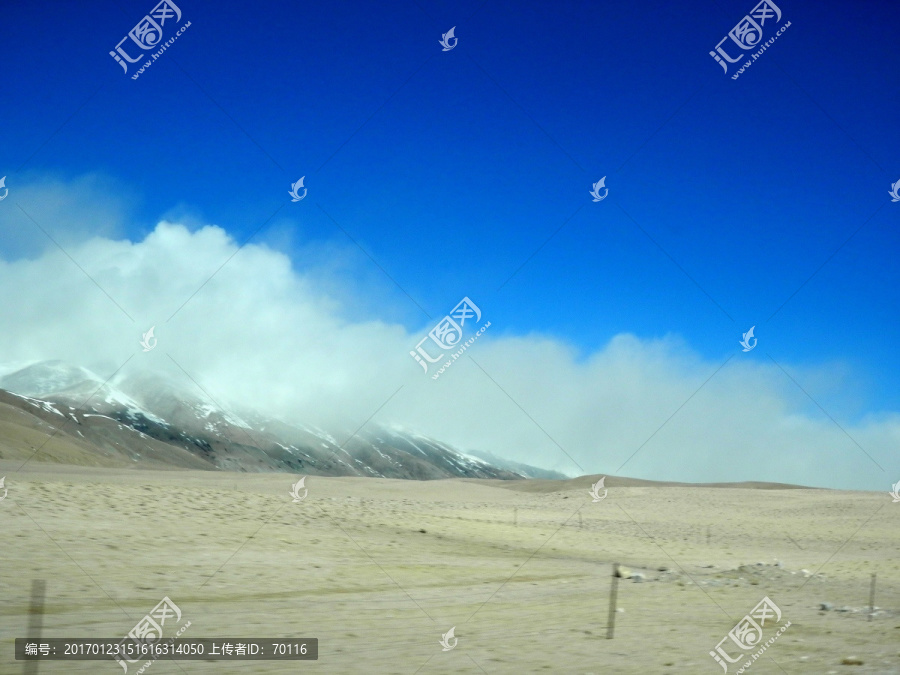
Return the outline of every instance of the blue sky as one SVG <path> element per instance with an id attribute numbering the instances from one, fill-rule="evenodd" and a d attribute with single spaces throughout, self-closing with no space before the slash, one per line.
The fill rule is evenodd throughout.
<path id="1" fill-rule="evenodd" d="M 625 332 L 647 342 L 674 336 L 713 370 L 730 356 L 786 370 L 806 392 L 802 412 L 847 425 L 900 410 L 900 356 L 893 343 L 898 323 L 900 203 L 892 204 L 887 191 L 900 178 L 896 32 L 900 9 L 889 3 L 778 3 L 788 30 L 735 81 L 708 54 L 753 5 L 752 1 L 690 4 L 449 2 L 203 5 L 180 1 L 185 33 L 135 81 L 108 54 L 154 2 L 100 3 L 88 12 L 80 5 L 16 3 L 4 5 L 0 41 L 5 66 L 0 167 L 12 197 L 25 186 L 67 186 L 74 200 L 82 187 L 110 210 L 103 229 L 76 232 L 61 216 L 42 223 L 61 242 L 84 240 L 89 233 L 140 242 L 165 218 L 195 229 L 214 223 L 239 243 L 265 244 L 287 255 L 297 270 L 327 265 L 334 250 L 337 283 L 356 287 L 348 321 L 390 321 L 414 333 L 468 295 L 489 313 L 495 335 L 548 337 L 565 344 L 583 361 Z M 36 256 L 48 242 L 21 240 L 18 228 L 30 227 L 7 199 L 2 257 L 9 262 Z M 742 354 L 737 340 L 753 324 L 760 348 Z M 287 189 L 303 175 L 309 192 L 305 200 L 291 204 Z M 604 175 L 609 198 L 594 204 L 587 191 Z M 458 46 L 444 53 L 437 41 L 453 25 Z M 833 370 L 839 378 L 804 376 L 808 369 Z M 25 210 L 43 208 L 37 197 Z"/>

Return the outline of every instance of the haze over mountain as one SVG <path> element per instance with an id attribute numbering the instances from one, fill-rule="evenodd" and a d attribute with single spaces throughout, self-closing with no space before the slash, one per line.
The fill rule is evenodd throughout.
<path id="1" fill-rule="evenodd" d="M 0 405 L 38 418 L 56 434 L 77 437 L 78 452 L 68 458 L 74 463 L 87 462 L 92 448 L 98 451 L 93 461 L 115 465 L 131 462 L 186 468 L 224 469 L 253 472 L 273 471 L 336 476 L 365 476 L 416 479 L 433 479 L 455 477 L 508 479 L 527 477 L 554 478 L 562 475 L 494 457 L 493 462 L 461 452 L 447 444 L 410 431 L 373 424 L 356 433 L 346 432 L 342 439 L 315 427 L 292 425 L 255 411 L 242 411 L 239 416 L 155 373 L 142 372 L 112 378 L 107 382 L 87 369 L 56 360 L 36 363 L 0 378 Z"/>
<path id="2" fill-rule="evenodd" d="M 272 240 L 242 244 L 221 227 L 164 222 L 132 238 L 96 236 L 63 244 L 82 270 L 55 246 L 31 258 L 0 262 L 0 287 L 17 301 L 0 305 L 0 376 L 49 358 L 83 366 L 103 378 L 151 370 L 240 417 L 248 407 L 293 425 L 323 428 L 340 441 L 367 424 L 398 425 L 463 450 L 488 451 L 511 460 L 571 475 L 626 473 L 641 479 L 698 483 L 760 481 L 855 489 L 883 489 L 900 478 L 900 418 L 891 399 L 878 392 L 891 376 L 853 360 L 854 348 L 828 343 L 836 355 L 797 356 L 778 332 L 757 325 L 758 348 L 744 354 L 738 340 L 756 319 L 729 326 L 713 325 L 715 347 L 705 346 L 684 324 L 654 319 L 653 329 L 623 318 L 608 325 L 604 310 L 588 322 L 605 325 L 603 338 L 580 345 L 552 326 L 529 327 L 483 287 L 453 284 L 439 299 L 421 300 L 429 319 L 397 287 L 385 288 L 363 254 L 308 241 L 291 257 Z M 465 293 L 493 326 L 435 382 L 409 354 Z M 143 354 L 138 341 L 152 326 L 159 346 Z M 53 201 L 52 191 L 35 189 L 28 202 Z M 552 292 L 539 303 L 549 309 L 560 294 Z M 103 199 L 91 192 L 92 209 Z"/>

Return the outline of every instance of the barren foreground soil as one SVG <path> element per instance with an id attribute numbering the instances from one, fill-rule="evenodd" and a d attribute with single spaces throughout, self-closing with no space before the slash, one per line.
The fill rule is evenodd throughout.
<path id="1" fill-rule="evenodd" d="M 13 658 L 13 638 L 26 637 L 33 580 L 46 581 L 41 636 L 121 638 L 166 595 L 191 623 L 182 637 L 318 637 L 319 661 L 157 661 L 145 673 L 201 673 L 723 673 L 708 653 L 766 595 L 782 610 L 782 622 L 764 628 L 764 641 L 789 620 L 791 624 L 747 673 L 900 673 L 900 507 L 888 494 L 804 489 L 643 485 L 610 477 L 607 498 L 595 503 L 587 492 L 592 479 L 515 482 L 454 480 L 425 482 L 373 479 L 308 477 L 306 498 L 295 504 L 288 492 L 299 476 L 181 471 L 145 471 L 57 465 L 0 461 L 8 495 L 0 503 L 0 674 L 29 672 Z M 123 668 L 110 661 L 41 662 L 38 673 L 120 674 Z M 612 563 L 625 565 L 634 578 L 619 580 L 614 638 L 606 640 Z M 455 626 L 456 648 L 442 652 L 441 636 Z M 868 615 L 871 574 L 877 573 L 874 617 Z"/>

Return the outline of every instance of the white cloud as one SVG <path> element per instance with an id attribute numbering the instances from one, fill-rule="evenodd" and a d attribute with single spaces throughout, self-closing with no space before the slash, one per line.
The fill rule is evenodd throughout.
<path id="1" fill-rule="evenodd" d="M 818 411 L 775 365 L 736 356 L 701 388 L 722 363 L 703 359 L 675 336 L 655 341 L 624 334 L 585 358 L 560 340 L 538 335 L 508 335 L 496 323 L 437 382 L 424 375 L 409 353 L 434 323 L 409 328 L 385 320 L 353 318 L 364 291 L 336 282 L 319 262 L 290 258 L 264 245 L 251 243 L 241 249 L 221 228 L 211 226 L 192 231 L 181 225 L 162 221 L 142 242 L 93 236 L 65 247 L 84 272 L 54 246 L 31 260 L 0 261 L 0 284 L 6 298 L 0 310 L 0 353 L 7 364 L 58 358 L 108 376 L 118 368 L 163 370 L 186 382 L 177 362 L 222 404 L 255 408 L 293 422 L 319 424 L 348 433 L 367 420 L 399 388 L 403 388 L 373 419 L 415 429 L 466 449 L 485 449 L 506 457 L 575 474 L 581 472 L 548 434 L 588 473 L 614 473 L 641 444 L 647 443 L 618 473 L 653 479 L 696 481 L 764 480 L 850 488 L 885 489 L 900 477 L 896 447 L 900 437 L 900 414 L 885 414 L 842 425 L 847 433 Z M 154 324 L 159 347 L 143 354 L 137 340 Z M 832 371 L 826 367 L 795 369 L 807 381 L 825 380 Z M 885 468 L 878 470 L 851 437 Z M 491 320 L 490 307 L 482 307 L 485 319 Z"/>

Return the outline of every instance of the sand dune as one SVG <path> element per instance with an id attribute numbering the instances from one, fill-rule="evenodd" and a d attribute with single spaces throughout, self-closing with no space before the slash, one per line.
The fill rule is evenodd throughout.
<path id="1" fill-rule="evenodd" d="M 23 673 L 23 663 L 12 661 L 13 637 L 25 637 L 31 579 L 47 580 L 43 636 L 121 637 L 166 595 L 176 602 L 191 625 L 184 637 L 318 637 L 318 662 L 156 662 L 148 673 L 722 673 L 708 653 L 765 595 L 777 604 L 791 625 L 747 673 L 900 673 L 900 508 L 887 494 L 751 487 L 681 487 L 609 477 L 607 498 L 594 504 L 587 490 L 593 480 L 508 482 L 459 479 L 423 482 L 360 478 L 307 478 L 308 497 L 295 504 L 288 493 L 297 476 L 196 471 L 149 471 L 33 463 L 16 472 L 20 462 L 5 460 L 0 465 L 9 493 L 0 505 L 3 528 L 3 558 L 0 579 L 4 608 L 0 622 L 0 673 Z M 615 638 L 605 640 L 612 562 L 619 562 L 645 578 L 619 580 Z M 117 673 L 123 670 L 111 662 L 42 663 L 40 672 Z M 866 620 L 871 573 L 877 572 L 876 617 Z M 455 625 L 456 648 L 443 652 L 439 640 Z M 861 658 L 862 666 L 840 665 L 849 655 Z"/>

